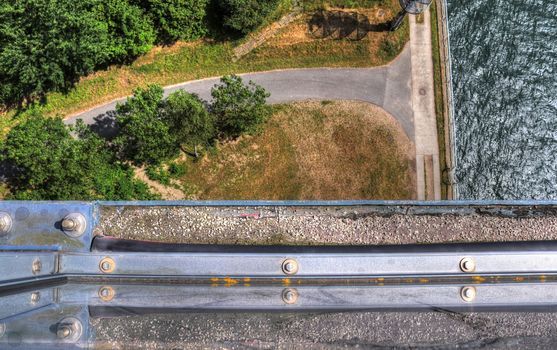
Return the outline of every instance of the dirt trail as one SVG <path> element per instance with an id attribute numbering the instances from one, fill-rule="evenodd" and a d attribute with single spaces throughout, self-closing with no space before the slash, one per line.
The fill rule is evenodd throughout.
<path id="1" fill-rule="evenodd" d="M 135 174 L 138 179 L 144 182 L 149 186 L 151 190 L 161 195 L 162 198 L 166 200 L 181 200 L 186 199 L 186 195 L 180 190 L 176 188 L 170 186 L 166 186 L 158 182 L 149 179 L 145 172 L 145 168 L 135 168 Z"/>

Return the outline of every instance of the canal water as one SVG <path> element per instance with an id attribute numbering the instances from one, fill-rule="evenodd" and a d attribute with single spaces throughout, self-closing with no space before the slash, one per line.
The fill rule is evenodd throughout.
<path id="1" fill-rule="evenodd" d="M 448 0 L 449 23 L 452 63 L 456 144 L 456 178 L 461 199 L 557 199 L 557 0 Z"/>

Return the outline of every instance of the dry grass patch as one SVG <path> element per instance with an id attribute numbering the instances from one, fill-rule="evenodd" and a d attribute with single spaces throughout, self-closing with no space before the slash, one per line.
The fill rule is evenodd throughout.
<path id="1" fill-rule="evenodd" d="M 335 67 L 351 66 L 356 67 L 364 67 L 382 65 L 389 62 L 398 55 L 408 40 L 408 25 L 406 21 L 400 29 L 396 32 L 383 31 L 379 32 L 370 31 L 360 40 L 339 39 L 330 37 L 326 38 L 315 38 L 309 33 L 308 24 L 316 10 L 307 10 L 300 18 L 279 31 L 277 35 L 246 56 L 246 60 L 254 63 L 265 61 L 274 68 L 295 66 L 304 67 L 328 66 Z M 398 1 L 394 0 L 378 2 L 367 8 L 344 8 L 325 6 L 326 11 L 356 12 L 367 17 L 371 25 L 376 25 L 388 22 L 397 15 Z"/>
<path id="2" fill-rule="evenodd" d="M 275 106 L 275 112 L 261 133 L 219 146 L 219 151 L 197 162 L 186 160 L 187 173 L 183 178 L 184 190 L 190 199 L 343 199 L 415 199 L 414 146 L 394 118 L 378 107 L 367 103 L 349 101 L 327 102 L 310 101 L 287 105 Z"/>

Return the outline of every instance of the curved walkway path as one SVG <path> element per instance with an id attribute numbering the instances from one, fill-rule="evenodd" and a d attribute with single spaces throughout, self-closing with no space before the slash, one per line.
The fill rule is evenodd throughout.
<path id="1" fill-rule="evenodd" d="M 412 77 L 410 48 L 408 44 L 400 55 L 391 63 L 385 66 L 370 68 L 328 68 L 294 69 L 279 70 L 244 74 L 239 74 L 246 82 L 250 80 L 264 87 L 271 95 L 268 101 L 272 103 L 283 103 L 310 99 L 327 100 L 358 100 L 372 103 L 381 107 L 394 116 L 401 124 L 409 138 L 414 141 L 414 125 L 412 105 L 411 79 Z M 66 119 L 66 123 L 74 123 L 79 117 L 87 124 L 92 125 L 99 132 L 109 136 L 114 129 L 113 112 L 117 103 L 125 101 L 126 97 L 108 103 L 71 116 Z M 170 86 L 164 88 L 165 94 L 181 89 L 197 94 L 206 101 L 211 99 L 211 88 L 219 81 L 219 77 L 192 81 Z"/>

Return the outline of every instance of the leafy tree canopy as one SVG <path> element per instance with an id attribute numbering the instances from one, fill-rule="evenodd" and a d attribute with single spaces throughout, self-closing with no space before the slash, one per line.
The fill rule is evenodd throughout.
<path id="1" fill-rule="evenodd" d="M 70 133 L 71 129 L 59 118 L 45 118 L 37 113 L 10 130 L 2 146 L 3 160 L 7 162 L 13 170 L 8 182 L 10 187 L 11 196 L 16 199 L 35 200 L 76 200 L 117 199 L 124 200 L 153 198 L 146 184 L 134 178 L 132 170 L 114 159 L 113 155 L 107 147 L 105 142 L 81 123 L 74 130 L 80 138 L 74 138 Z"/>
<path id="2" fill-rule="evenodd" d="M 206 11 L 209 0 L 133 0 L 143 8 L 148 15 L 152 20 L 158 33 L 158 42 L 163 43 L 171 43 L 180 40 L 189 40 L 196 39 L 207 33 L 206 20 Z"/>
<path id="3" fill-rule="evenodd" d="M 209 114 L 203 101 L 197 95 L 189 93 L 183 90 L 178 90 L 168 96 L 164 104 L 163 117 L 169 125 L 171 131 L 176 137 L 180 144 L 193 148 L 197 157 L 197 146 L 209 144 L 215 136 L 214 121 L 213 115 Z"/>
<path id="4" fill-rule="evenodd" d="M 245 85 L 240 77 L 234 75 L 221 77 L 221 83 L 212 88 L 212 93 L 213 101 L 211 107 L 211 111 L 215 115 L 217 128 L 223 137 L 235 138 L 244 133 L 251 133 L 256 132 L 269 116 L 271 112 L 270 108 L 266 103 L 266 98 L 271 95 L 262 87 L 250 81 L 248 85 Z"/>
<path id="5" fill-rule="evenodd" d="M 156 34 L 151 21 L 138 6 L 132 5 L 126 0 L 103 0 L 98 2 L 94 10 L 99 20 L 108 25 L 108 46 L 106 50 L 107 58 L 109 62 L 120 62 L 129 60 L 149 51 L 156 39 Z"/>
<path id="6" fill-rule="evenodd" d="M 90 14 L 96 0 L 15 0 L 0 2 L 0 103 L 11 106 L 24 100 L 32 100 L 43 97 L 49 91 L 67 91 L 80 77 L 92 72 L 96 65 L 108 59 L 107 48 L 109 44 L 108 25 Z"/>
<path id="7" fill-rule="evenodd" d="M 277 7 L 279 0 L 216 0 L 223 18 L 222 20 L 224 27 L 244 35 L 260 26 L 265 20 Z"/>
<path id="8" fill-rule="evenodd" d="M 119 150 L 122 158 L 132 161 L 135 165 L 150 164 L 158 164 L 163 161 L 177 156 L 179 149 L 179 144 L 175 136 L 171 134 L 169 126 L 162 117 L 163 97 L 163 89 L 159 86 L 155 85 L 151 85 L 145 89 L 137 88 L 134 92 L 134 96 L 127 99 L 126 104 L 119 104 L 116 109 L 116 118 L 119 129 L 119 135 L 115 138 L 114 143 Z"/>

